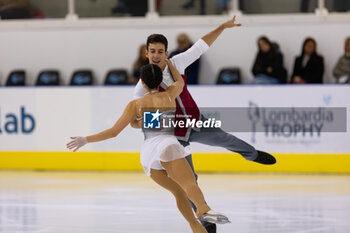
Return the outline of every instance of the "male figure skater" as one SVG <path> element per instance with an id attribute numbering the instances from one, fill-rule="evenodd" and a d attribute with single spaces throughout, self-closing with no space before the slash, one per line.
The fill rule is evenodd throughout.
<path id="1" fill-rule="evenodd" d="M 195 128 L 186 128 L 188 129 L 175 128 L 175 135 L 179 141 L 185 148 L 189 146 L 191 142 L 197 142 L 209 145 L 222 147 L 234 152 L 241 154 L 245 159 L 263 164 L 273 164 L 277 162 L 274 157 L 266 152 L 258 151 L 252 146 L 245 142 L 219 128 L 215 129 L 210 129 L 202 128 L 199 130 Z M 225 29 L 242 26 L 239 24 L 235 24 L 235 16 L 207 34 L 200 39 L 189 49 L 184 52 L 177 55 L 170 59 L 172 63 L 178 70 L 186 82 L 186 77 L 184 73 L 185 68 L 205 53 L 208 49 Z M 147 45 L 146 55 L 150 64 L 157 64 L 163 71 L 163 80 L 160 86 L 160 91 L 167 89 L 174 81 L 166 64 L 168 42 L 166 38 L 160 34 L 153 34 L 148 37 L 146 45 Z M 176 115 L 186 115 L 191 119 L 205 119 L 201 114 L 195 102 L 189 92 L 185 83 L 182 93 L 176 99 Z M 134 90 L 134 99 L 144 96 L 145 91 L 139 80 Z M 208 233 L 216 233 L 216 225 L 208 222 L 202 222 L 203 226 L 207 229 Z M 197 180 L 197 174 L 194 172 L 191 153 L 188 149 L 188 155 L 186 158 L 192 169 Z M 132 127 L 139 128 L 138 122 L 133 122 Z M 196 209 L 192 202 L 192 208 Z M 177 117 L 176 121 L 182 118 Z"/>

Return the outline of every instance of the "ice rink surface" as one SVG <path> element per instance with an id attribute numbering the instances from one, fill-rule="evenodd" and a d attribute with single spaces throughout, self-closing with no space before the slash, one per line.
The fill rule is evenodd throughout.
<path id="1" fill-rule="evenodd" d="M 93 172 L 31 172 L 1 171 L 0 176 L 0 233 L 178 233 L 191 232 L 189 227 L 178 211 L 172 195 L 159 187 L 143 173 Z M 230 219 L 232 223 L 218 226 L 218 233 L 350 233 L 350 176 L 326 175 L 237 174 L 233 173 L 200 173 L 199 182 L 208 203 L 212 209 L 226 214 Z"/>

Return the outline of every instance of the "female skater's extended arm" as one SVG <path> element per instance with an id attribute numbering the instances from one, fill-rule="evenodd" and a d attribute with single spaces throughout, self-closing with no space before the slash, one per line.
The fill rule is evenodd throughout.
<path id="1" fill-rule="evenodd" d="M 71 137 L 72 141 L 67 144 L 67 148 L 73 150 L 74 152 L 87 143 L 96 142 L 106 140 L 117 136 L 131 121 L 135 119 L 136 115 L 136 100 L 133 100 L 127 105 L 122 115 L 117 121 L 114 125 L 114 126 L 99 133 L 85 137 Z"/>

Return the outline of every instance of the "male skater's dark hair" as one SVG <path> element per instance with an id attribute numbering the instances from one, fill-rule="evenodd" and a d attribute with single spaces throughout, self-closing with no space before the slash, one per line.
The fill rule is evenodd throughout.
<path id="1" fill-rule="evenodd" d="M 149 44 L 158 43 L 160 43 L 164 45 L 165 47 L 165 51 L 167 51 L 168 46 L 168 42 L 165 36 L 161 34 L 154 34 L 150 35 L 147 39 L 146 46 L 147 44 L 147 51 L 149 47 Z"/>

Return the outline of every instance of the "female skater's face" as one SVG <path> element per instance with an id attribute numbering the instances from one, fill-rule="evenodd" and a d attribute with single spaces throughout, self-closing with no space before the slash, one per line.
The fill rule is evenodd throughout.
<path id="1" fill-rule="evenodd" d="M 154 64 L 159 66 L 163 71 L 167 63 L 165 61 L 168 56 L 168 52 L 166 51 L 165 50 L 165 46 L 161 43 L 152 43 L 148 45 L 148 50 L 146 50 L 146 56 L 148 59 L 150 64 Z"/>

